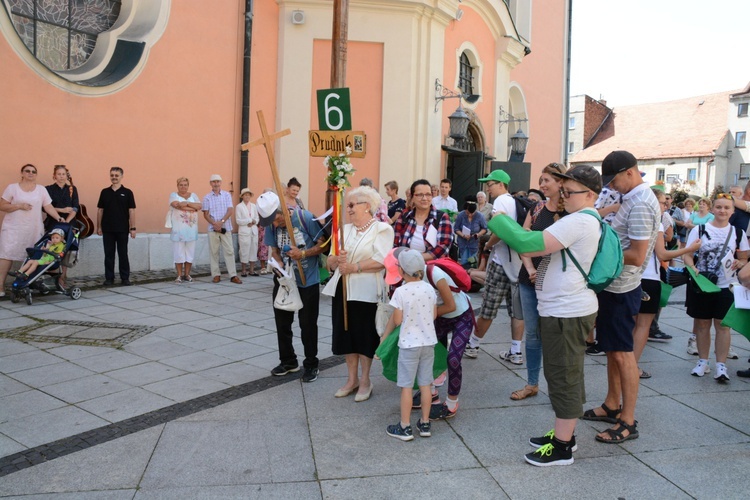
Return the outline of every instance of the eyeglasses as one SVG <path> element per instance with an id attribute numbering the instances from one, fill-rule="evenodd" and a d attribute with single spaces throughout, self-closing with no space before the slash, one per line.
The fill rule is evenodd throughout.
<path id="1" fill-rule="evenodd" d="M 354 202 L 349 202 L 347 205 L 347 206 L 349 209 L 353 209 L 355 205 L 367 204 L 369 202 L 360 202 L 352 203 Z"/>
<path id="2" fill-rule="evenodd" d="M 731 194 L 724 193 L 720 193 L 716 195 L 716 199 L 726 199 L 732 201 L 733 199 L 733 198 Z"/>
<path id="3" fill-rule="evenodd" d="M 576 194 L 581 194 L 589 192 L 588 190 L 570 191 L 560 190 L 560 194 L 566 199 L 569 199 L 571 195 Z"/>
<path id="4" fill-rule="evenodd" d="M 422 199 L 429 198 L 433 197 L 432 193 L 418 193 L 413 195 L 414 198 L 418 198 Z"/>
<path id="5" fill-rule="evenodd" d="M 37 173 L 37 171 L 35 170 L 24 169 L 23 172 L 24 173 L 32 174 L 36 175 Z"/>
<path id="6" fill-rule="evenodd" d="M 487 182 L 486 185 L 487 188 L 491 188 L 493 186 L 497 184 L 497 182 Z"/>

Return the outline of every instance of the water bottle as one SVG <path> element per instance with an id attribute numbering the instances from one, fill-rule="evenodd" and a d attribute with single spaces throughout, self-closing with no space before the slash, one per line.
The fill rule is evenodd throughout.
<path id="1" fill-rule="evenodd" d="M 295 227 L 293 230 L 294 237 L 295 243 L 299 249 L 305 248 L 306 244 L 304 237 L 299 229 Z"/>

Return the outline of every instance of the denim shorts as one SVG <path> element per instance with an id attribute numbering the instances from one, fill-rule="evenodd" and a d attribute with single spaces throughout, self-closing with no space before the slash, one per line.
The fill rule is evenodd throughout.
<path id="1" fill-rule="evenodd" d="M 417 383 L 419 387 L 429 386 L 434 380 L 433 372 L 434 356 L 434 345 L 410 348 L 399 348 L 397 371 L 397 385 L 400 387 L 412 388 L 416 377 Z"/>

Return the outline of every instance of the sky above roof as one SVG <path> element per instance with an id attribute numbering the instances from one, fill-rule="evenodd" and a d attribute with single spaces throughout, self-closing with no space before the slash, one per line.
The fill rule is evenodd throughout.
<path id="1" fill-rule="evenodd" d="M 586 94 L 594 98 L 606 100 L 609 107 L 659 102 L 744 88 L 750 80 L 750 58 L 748 52 L 750 0 L 714 0 L 710 2 L 693 0 L 573 0 L 571 67 L 571 95 Z"/>

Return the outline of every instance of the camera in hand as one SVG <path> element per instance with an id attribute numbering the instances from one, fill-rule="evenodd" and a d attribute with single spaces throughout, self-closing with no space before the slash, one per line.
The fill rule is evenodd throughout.
<path id="1" fill-rule="evenodd" d="M 220 231 L 221 234 L 226 234 L 226 228 L 222 227 Z"/>

